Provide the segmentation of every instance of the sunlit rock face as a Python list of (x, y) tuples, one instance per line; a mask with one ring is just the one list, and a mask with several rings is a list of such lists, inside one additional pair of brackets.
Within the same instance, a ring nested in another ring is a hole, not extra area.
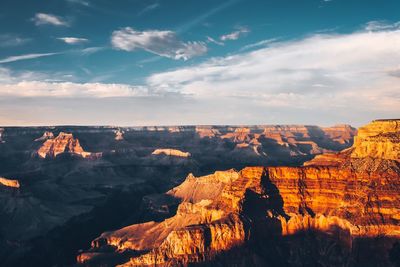
[(369, 157), (382, 159), (395, 160), (400, 160), (400, 138), (399, 134), (400, 130), (400, 120), (376, 120), (371, 123), (365, 126), (360, 128), (358, 134), (355, 138), (354, 144), (354, 149), (351, 155), (352, 158), (358, 158)]
[(46, 140), (37, 152), (38, 156), (42, 158), (54, 158), (58, 155), (64, 153), (68, 153), (82, 156), (83, 158), (96, 157), (102, 156), (98, 153), (93, 153), (84, 151), (79, 142), (79, 140), (74, 138), (72, 134), (61, 132), (56, 138)]
[(0, 185), (3, 186), (13, 188), (20, 188), (20, 184), (18, 180), (8, 179), (9, 178), (0, 177)]
[(49, 139), (53, 139), (54, 137), (54, 136), (53, 132), (47, 131), (45, 131), (42, 136), (34, 140), (37, 141), (44, 141)]
[(162, 155), (175, 157), (179, 157), (186, 158), (191, 156), (192, 155), (188, 152), (184, 152), (176, 149), (162, 148), (164, 149), (157, 149), (152, 152), (152, 155)]
[[(220, 253), (226, 253), (246, 244), (262, 243), (273, 238), (285, 238), (309, 231), (317, 231), (328, 235), (336, 240), (344, 240), (351, 253), (352, 244), (360, 239), (377, 237), (400, 238), (400, 164), (392, 150), (386, 149), (385, 142), (393, 143), (400, 134), (397, 127), (378, 126), (373, 122), (374, 133), (370, 130), (362, 130), (357, 142), (350, 148), (340, 153), (323, 156), (300, 167), (248, 167), (238, 171), (232, 170), (216, 172), (210, 175), (198, 177), (189, 174), (184, 182), (166, 193), (172, 199), (176, 199), (180, 202), (175, 215), (161, 222), (149, 222), (128, 226), (119, 230), (104, 233), (92, 242), (92, 249), (78, 256), (78, 262), (90, 265), (103, 256), (102, 250), (112, 255), (133, 255), (117, 263), (123, 266), (173, 266), (212, 261)], [(355, 152), (372, 140), (376, 140), (380, 144), (371, 149), (361, 149), (362, 153)], [(378, 122), (393, 125), (393, 121)], [(383, 259), (387, 258), (388, 251), (384, 251)], [(368, 132), (367, 138), (363, 131)], [(382, 151), (375, 153), (378, 148)]]

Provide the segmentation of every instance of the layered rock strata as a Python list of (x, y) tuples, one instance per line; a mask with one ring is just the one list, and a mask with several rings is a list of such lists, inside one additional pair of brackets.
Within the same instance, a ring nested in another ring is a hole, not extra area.
[(58, 136), (54, 138), (46, 140), (41, 147), (37, 151), (38, 156), (42, 158), (54, 158), (63, 153), (67, 153), (80, 156), (84, 158), (94, 158), (101, 157), (101, 153), (93, 153), (84, 151), (80, 144), (79, 140), (74, 138), (72, 134), (68, 133), (60, 132)]
[(191, 156), (192, 155), (188, 152), (184, 152), (177, 149), (174, 149), (167, 148), (163, 149), (157, 149), (152, 152), (152, 155), (163, 155), (175, 157), (179, 157), (186, 158)]
[(129, 252), (135, 255), (121, 262), (121, 266), (172, 266), (212, 260), (214, 256), (245, 244), (255, 238), (261, 238), (266, 233), (271, 236), (291, 236), (304, 231), (319, 231), (344, 240), (350, 248), (355, 239), (382, 237), (400, 238), (400, 165), (396, 150), (400, 139), (399, 121), (375, 121), (363, 128), (353, 147), (338, 154), (331, 154), (319, 157), (302, 167), (247, 167), (240, 171), (228, 170), (197, 178), (191, 175), (179, 186), (166, 193), (169, 197), (180, 201), (176, 214), (161, 222), (150, 222), (128, 226), (119, 230), (105, 233), (92, 242), (92, 249), (78, 256), (78, 262), (89, 265), (101, 256), (107, 247), (112, 256)]
[(7, 187), (16, 188), (20, 188), (20, 184), (18, 180), (8, 179), (9, 178), (0, 177), (0, 185)]

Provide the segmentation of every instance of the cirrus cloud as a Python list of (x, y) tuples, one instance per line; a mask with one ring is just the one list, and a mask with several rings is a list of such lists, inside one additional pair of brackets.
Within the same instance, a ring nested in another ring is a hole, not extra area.
[(62, 41), (68, 44), (73, 44), (71, 45), (78, 44), (84, 43), (89, 41), (89, 40), (85, 38), (69, 37), (59, 37), (61, 38), (57, 38), (57, 39)]
[(182, 59), (187, 60), (193, 57), (199, 56), (207, 52), (207, 45), (203, 42), (184, 42), (179, 40), (175, 32), (169, 31), (160, 31), (156, 30), (146, 31), (137, 31), (129, 27), (127, 27), (122, 29), (114, 31), (112, 34), (111, 40), (112, 46), (116, 49), (127, 51), (132, 51), (141, 49), (160, 56), (178, 60)]
[(34, 17), (32, 19), (35, 23), (37, 25), (43, 25), (47, 24), (57, 26), (69, 26), (68, 22), (66, 21), (62, 18), (58, 16), (52, 14), (40, 13), (36, 13)]

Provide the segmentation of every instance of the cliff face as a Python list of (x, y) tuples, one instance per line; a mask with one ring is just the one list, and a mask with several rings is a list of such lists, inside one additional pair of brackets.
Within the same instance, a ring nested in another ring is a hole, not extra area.
[(42, 158), (54, 158), (58, 155), (63, 153), (67, 153), (79, 155), (85, 158), (93, 157), (97, 157), (102, 156), (98, 153), (93, 153), (84, 151), (79, 142), (79, 140), (74, 138), (72, 134), (65, 133), (61, 131), (56, 138), (51, 138), (45, 141), (42, 146), (38, 149), (37, 154)]
[(358, 158), (369, 157), (381, 159), (395, 160), (400, 161), (400, 139), (399, 135), (400, 127), (400, 120), (377, 120), (359, 129), (359, 132), (354, 141), (355, 145), (351, 155), (352, 158)]
[(152, 155), (163, 155), (176, 157), (180, 157), (185, 158), (190, 157), (191, 154), (189, 152), (185, 152), (175, 149), (157, 149), (152, 152)]
[[(391, 121), (375, 122), (363, 128), (359, 137), (353, 147), (340, 153), (327, 156), (330, 160), (319, 160), (325, 164), (317, 165), (318, 161), (314, 161), (303, 167), (248, 167), (238, 172), (234, 170), (220, 172), (197, 178), (191, 175), (179, 186), (166, 193), (170, 198), (178, 199), (180, 203), (175, 215), (161, 222), (150, 222), (128, 226), (119, 230), (105, 233), (92, 242), (92, 249), (78, 256), (78, 262), (89, 264), (99, 258), (106, 247), (113, 250), (113, 255), (136, 253), (127, 260), (119, 262), (124, 266), (138, 266), (151, 265), (170, 266), (195, 262), (209, 261), (222, 252), (226, 252), (248, 243), (269, 236), (265, 241), (269, 240), (272, 236), (293, 236), (304, 231), (317, 231), (328, 234), (336, 239), (343, 239), (350, 248), (353, 242), (361, 238), (387, 237), (400, 238), (400, 170), (399, 159), (390, 147), (396, 146), (400, 133), (395, 122)], [(246, 131), (240, 133), (239, 138), (245, 140)], [(387, 146), (385, 142), (393, 143)]]
[(0, 185), (2, 185), (6, 187), (17, 188), (21, 187), (20, 186), (20, 184), (18, 180), (8, 179), (9, 178), (0, 177)]

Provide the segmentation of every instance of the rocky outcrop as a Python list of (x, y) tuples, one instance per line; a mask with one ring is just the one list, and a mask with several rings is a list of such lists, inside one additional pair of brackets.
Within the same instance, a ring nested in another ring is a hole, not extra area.
[[(338, 154), (331, 154), (302, 167), (247, 167), (240, 171), (228, 170), (197, 178), (191, 175), (179, 186), (166, 193), (173, 199), (180, 201), (176, 214), (161, 222), (150, 222), (128, 226), (116, 231), (104, 233), (92, 243), (92, 249), (78, 257), (79, 262), (89, 264), (100, 256), (106, 247), (113, 250), (115, 254), (130, 252), (138, 254), (123, 262), (121, 266), (146, 266), (155, 265), (166, 266), (181, 265), (212, 260), (214, 256), (245, 244), (251, 240), (262, 240), (266, 234), (271, 238), (275, 236), (291, 236), (304, 231), (319, 231), (340, 239), (345, 239), (349, 246), (359, 238), (388, 237), (400, 238), (400, 200), (398, 196), (400, 189), (400, 164), (393, 151), (379, 143), (390, 142), (399, 137), (400, 133), (396, 128), (388, 134), (388, 129), (384, 125), (380, 128), (374, 123), (373, 129), (382, 129), (372, 134), (368, 134), (368, 138), (359, 138), (353, 147)], [(380, 137), (373, 149), (361, 149), (364, 153), (353, 153), (361, 147), (368, 146), (363, 142), (371, 142), (372, 137)], [(240, 138), (246, 140), (246, 131), (241, 131)], [(382, 153), (375, 153), (378, 148), (384, 148)], [(360, 137), (365, 136), (363, 130)]]
[(176, 157), (187, 158), (191, 156), (192, 155), (188, 152), (184, 152), (177, 149), (164, 148), (162, 149), (157, 149), (152, 152), (152, 155), (162, 155)]
[(376, 120), (369, 124), (365, 126), (360, 128), (358, 134), (354, 140), (354, 148), (351, 155), (352, 158), (358, 158), (369, 157), (381, 159), (395, 160), (400, 161), (400, 138), (399, 134), (400, 130), (400, 119), (398, 120)]
[(122, 135), (124, 135), (124, 131), (120, 129), (119, 129), (115, 131), (115, 138), (113, 138), (117, 141), (121, 141), (124, 140), (124, 136)]
[(80, 156), (84, 158), (96, 158), (101, 157), (101, 153), (93, 153), (84, 151), (80, 144), (78, 139), (75, 139), (72, 134), (68, 133), (60, 132), (56, 138), (46, 140), (41, 147), (37, 151), (38, 156), (42, 158), (54, 158), (63, 153), (67, 153)]
[(20, 184), (18, 180), (9, 179), (2, 177), (0, 177), (0, 185), (7, 187), (14, 188), (20, 188)]
[(45, 131), (42, 136), (34, 140), (35, 141), (44, 141), (49, 139), (53, 139), (54, 138), (54, 134), (53, 133), (49, 131)]

